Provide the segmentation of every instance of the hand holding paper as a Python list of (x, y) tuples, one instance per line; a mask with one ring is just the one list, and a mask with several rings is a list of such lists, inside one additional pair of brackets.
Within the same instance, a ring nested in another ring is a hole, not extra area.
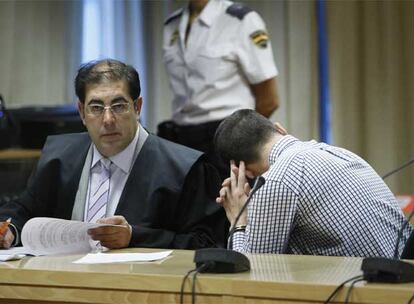
[(95, 246), (94, 242), (92, 241), (87, 232), (89, 229), (108, 225), (66, 220), (53, 218), (37, 217), (39, 218), (33, 218), (27, 222), (23, 228), (21, 237), (23, 246), (26, 248), (26, 252), (35, 255), (67, 254), (74, 253), (83, 253), (90, 252)]
[(106, 225), (92, 228), (91, 227), (88, 231), (89, 236), (95, 241), (99, 241), (101, 245), (110, 249), (115, 249), (128, 247), (131, 237), (131, 227), (123, 216), (112, 216), (114, 217), (103, 218), (97, 221), (97, 224)]
[[(113, 248), (116, 246), (121, 246), (123, 242), (129, 242), (131, 235), (131, 228), (123, 216), (115, 216), (100, 220), (99, 223), (91, 223), (43, 217), (33, 218), (26, 223), (22, 231), (22, 243), (25, 247), (18, 247), (7, 250), (0, 250), (0, 261), (3, 261), (22, 257), (21, 254), (42, 255), (68, 254), (77, 253), (86, 253), (91, 252), (95, 245), (89, 235), (94, 235), (94, 239), (100, 241), (103, 246)], [(89, 254), (75, 263), (107, 263), (120, 262), (143, 261), (153, 261), (162, 259), (170, 255), (172, 251), (168, 251), (147, 253), (127, 253), (105, 254), (101, 253), (95, 254)]]

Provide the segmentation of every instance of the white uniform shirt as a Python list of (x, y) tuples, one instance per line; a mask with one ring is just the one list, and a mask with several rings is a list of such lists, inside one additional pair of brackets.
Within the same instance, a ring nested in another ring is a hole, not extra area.
[[(277, 76), (277, 70), (274, 61), (270, 42), (267, 37), (265, 25), (260, 16), (253, 11), (243, 14), (246, 8), (236, 6), (231, 1), (210, 0), (199, 16), (193, 22), (185, 45), (185, 34), (189, 18), (189, 9), (185, 8), (174, 13), (166, 22), (164, 29), (164, 39), (163, 43), (164, 61), (169, 78), (171, 88), (174, 94), (173, 107), (173, 121), (181, 125), (196, 124), (224, 119), (235, 111), (244, 108), (254, 109), (255, 103), (249, 84), (256, 84)], [(231, 14), (226, 11), (231, 5), (240, 15)]]

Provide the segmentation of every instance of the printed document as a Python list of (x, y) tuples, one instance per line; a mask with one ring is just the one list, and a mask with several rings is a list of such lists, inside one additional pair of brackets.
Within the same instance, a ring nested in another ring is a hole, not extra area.
[(41, 255), (71, 254), (74, 253), (86, 253), (96, 248), (96, 242), (91, 239), (87, 233), (88, 229), (100, 226), (107, 226), (109, 225), (67, 220), (43, 217), (37, 217), (29, 220), (24, 226), (21, 233), (21, 241), (24, 247), (18, 247), (6, 250), (0, 250), (0, 256), (27, 254), (36, 256)]
[(82, 264), (110, 263), (121, 262), (149, 262), (162, 260), (171, 254), (172, 250), (149, 253), (91, 253), (89, 252), (97, 250), (96, 243), (98, 242), (92, 240), (87, 233), (87, 229), (103, 226), (110, 226), (112, 225), (91, 223), (43, 217), (37, 217), (30, 220), (24, 225), (21, 235), (21, 240), (24, 247), (17, 247), (9, 249), (0, 250), (0, 261), (6, 261), (19, 259), (27, 255), (53, 255), (64, 254), (89, 253), (85, 256), (73, 262), (75, 263)]
[(72, 262), (78, 264), (91, 264), (104, 263), (127, 262), (147, 262), (158, 261), (163, 259), (169, 256), (172, 252), (172, 249), (167, 251), (156, 252), (150, 253), (90, 253), (86, 255), (80, 259)]

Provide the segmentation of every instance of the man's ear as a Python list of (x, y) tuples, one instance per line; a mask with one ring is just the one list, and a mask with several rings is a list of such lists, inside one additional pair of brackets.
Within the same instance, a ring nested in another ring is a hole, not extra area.
[(77, 105), (78, 111), (80, 116), (82, 120), (83, 125), (85, 125), (86, 127), (85, 120), (85, 107), (84, 103), (81, 103), (78, 99)]
[(288, 133), (286, 129), (278, 122), (275, 122), (274, 124), (278, 133), (280, 133), (282, 135), (287, 135)]
[(138, 97), (135, 103), (135, 111), (139, 114), (140, 114), (143, 101), (141, 96), (139, 97)]

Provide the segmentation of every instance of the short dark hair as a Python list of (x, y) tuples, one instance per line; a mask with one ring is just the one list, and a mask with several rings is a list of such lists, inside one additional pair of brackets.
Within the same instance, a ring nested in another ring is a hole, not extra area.
[(86, 86), (90, 84), (96, 84), (115, 81), (126, 80), (128, 84), (128, 89), (130, 97), (135, 101), (140, 95), (141, 90), (139, 76), (135, 68), (120, 61), (112, 59), (105, 59), (101, 60), (94, 60), (81, 65), (75, 79), (75, 90), (80, 102), (85, 103)]
[(215, 133), (214, 141), (215, 149), (224, 161), (234, 160), (237, 162), (244, 161), (247, 163), (251, 163), (259, 160), (260, 155), (259, 152), (263, 145), (269, 140), (271, 136), (277, 132), (276, 127), (266, 118), (253, 110), (247, 109), (238, 110), (221, 122)]

